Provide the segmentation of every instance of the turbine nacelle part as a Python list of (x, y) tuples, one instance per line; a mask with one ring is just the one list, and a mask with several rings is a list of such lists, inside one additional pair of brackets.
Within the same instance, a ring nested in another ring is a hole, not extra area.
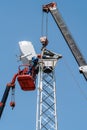
[(19, 44), (19, 48), (21, 53), (20, 60), (21, 60), (23, 64), (29, 64), (31, 62), (32, 58), (32, 57), (36, 57), (37, 56), (34, 48), (31, 42), (29, 41), (21, 41), (17, 44)]

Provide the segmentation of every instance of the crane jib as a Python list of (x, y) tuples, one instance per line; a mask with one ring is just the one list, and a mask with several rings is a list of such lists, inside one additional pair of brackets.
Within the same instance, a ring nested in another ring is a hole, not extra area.
[(66, 25), (57, 7), (56, 8), (57, 5), (53, 3), (54, 4), (51, 3), (42, 7), (44, 8), (43, 11), (48, 13), (49, 12), (50, 12), (55, 21), (57, 25), (60, 30), (60, 31), (62, 34), (62, 35), (64, 38), (66, 42), (72, 53), (78, 64), (80, 69), (79, 69), (82, 73), (87, 81), (87, 63), (84, 58), (78, 47), (73, 38)]

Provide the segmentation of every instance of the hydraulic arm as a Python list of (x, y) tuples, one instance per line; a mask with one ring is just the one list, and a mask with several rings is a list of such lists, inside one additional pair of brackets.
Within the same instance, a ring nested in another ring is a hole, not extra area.
[[(17, 79), (20, 86), (23, 91), (33, 91), (35, 88), (35, 81), (36, 75), (38, 72), (37, 73), (37, 68), (35, 69), (36, 66), (38, 62), (38, 59), (37, 58), (33, 58), (32, 64), (30, 66), (29, 64), (25, 65), (20, 65), (18, 70), (18, 74), (17, 72), (13, 77), (11, 82), (7, 84), (3, 95), (2, 99), (0, 103), (0, 119), (2, 115), (2, 113), (3, 111), (8, 97), (10, 89), (12, 89), (12, 98), (10, 104), (10, 105), (12, 108), (12, 110), (15, 106), (14, 97), (15, 84), (16, 80)], [(22, 69), (20, 68), (23, 67)]]
[(12, 88), (16, 86), (13, 84), (7, 84), (6, 88), (3, 95), (2, 99), (0, 103), (0, 119), (1, 117), (1, 116), (5, 106), (9, 93), (11, 87)]
[(65, 40), (71, 51), (77, 62), (78, 63), (80, 72), (82, 72), (86, 80), (87, 80), (87, 63), (84, 58), (79, 49), (78, 48), (78, 47), (75, 42), (75, 41), (72, 36), (67, 27), (58, 9), (57, 10), (57, 6), (55, 2), (48, 4), (43, 6), (43, 11), (47, 13), (50, 12), (53, 17), (55, 21), (63, 36)]
[[(6, 85), (6, 88), (3, 95), (2, 99), (0, 103), (0, 119), (2, 115), (2, 113), (3, 111), (8, 97), (10, 89), (12, 88), (12, 91), (15, 87), (15, 82), (17, 77), (19, 73), (16, 73), (13, 77), (11, 82)], [(11, 100), (10, 105), (13, 109), (15, 107), (15, 103), (16, 102), (12, 101)]]

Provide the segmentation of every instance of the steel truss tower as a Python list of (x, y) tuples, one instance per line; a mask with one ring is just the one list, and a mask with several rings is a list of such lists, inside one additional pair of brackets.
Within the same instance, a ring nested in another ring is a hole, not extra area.
[[(37, 102), (37, 108), (36, 123), (36, 130), (58, 130), (57, 121), (56, 100), (56, 92), (55, 77), (55, 66), (57, 62), (58, 58), (54, 58), (56, 59), (42, 59), (39, 65), (38, 83), (38, 87)], [(51, 67), (49, 69), (49, 65), (50, 63)]]

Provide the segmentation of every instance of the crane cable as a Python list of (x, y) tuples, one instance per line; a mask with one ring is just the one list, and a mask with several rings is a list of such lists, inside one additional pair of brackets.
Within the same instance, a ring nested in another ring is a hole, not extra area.
[(72, 77), (75, 82), (76, 85), (79, 89), (81, 93), (87, 102), (87, 96), (81, 87), (81, 85), (80, 85), (78, 80), (76, 78), (71, 68), (65, 58), (63, 58), (64, 63), (67, 68), (71, 74)]
[(41, 29), (41, 36), (44, 36), (44, 34), (45, 33), (46, 38), (47, 36), (48, 38), (48, 13), (46, 13), (46, 16), (45, 21), (46, 19), (45, 24), (46, 24), (45, 27), (46, 25), (45, 32), (44, 33), (44, 31), (44, 12), (42, 10), (42, 16)]
[(15, 106), (15, 87), (13, 88), (11, 88), (11, 100), (10, 105), (12, 108), (12, 110)]

